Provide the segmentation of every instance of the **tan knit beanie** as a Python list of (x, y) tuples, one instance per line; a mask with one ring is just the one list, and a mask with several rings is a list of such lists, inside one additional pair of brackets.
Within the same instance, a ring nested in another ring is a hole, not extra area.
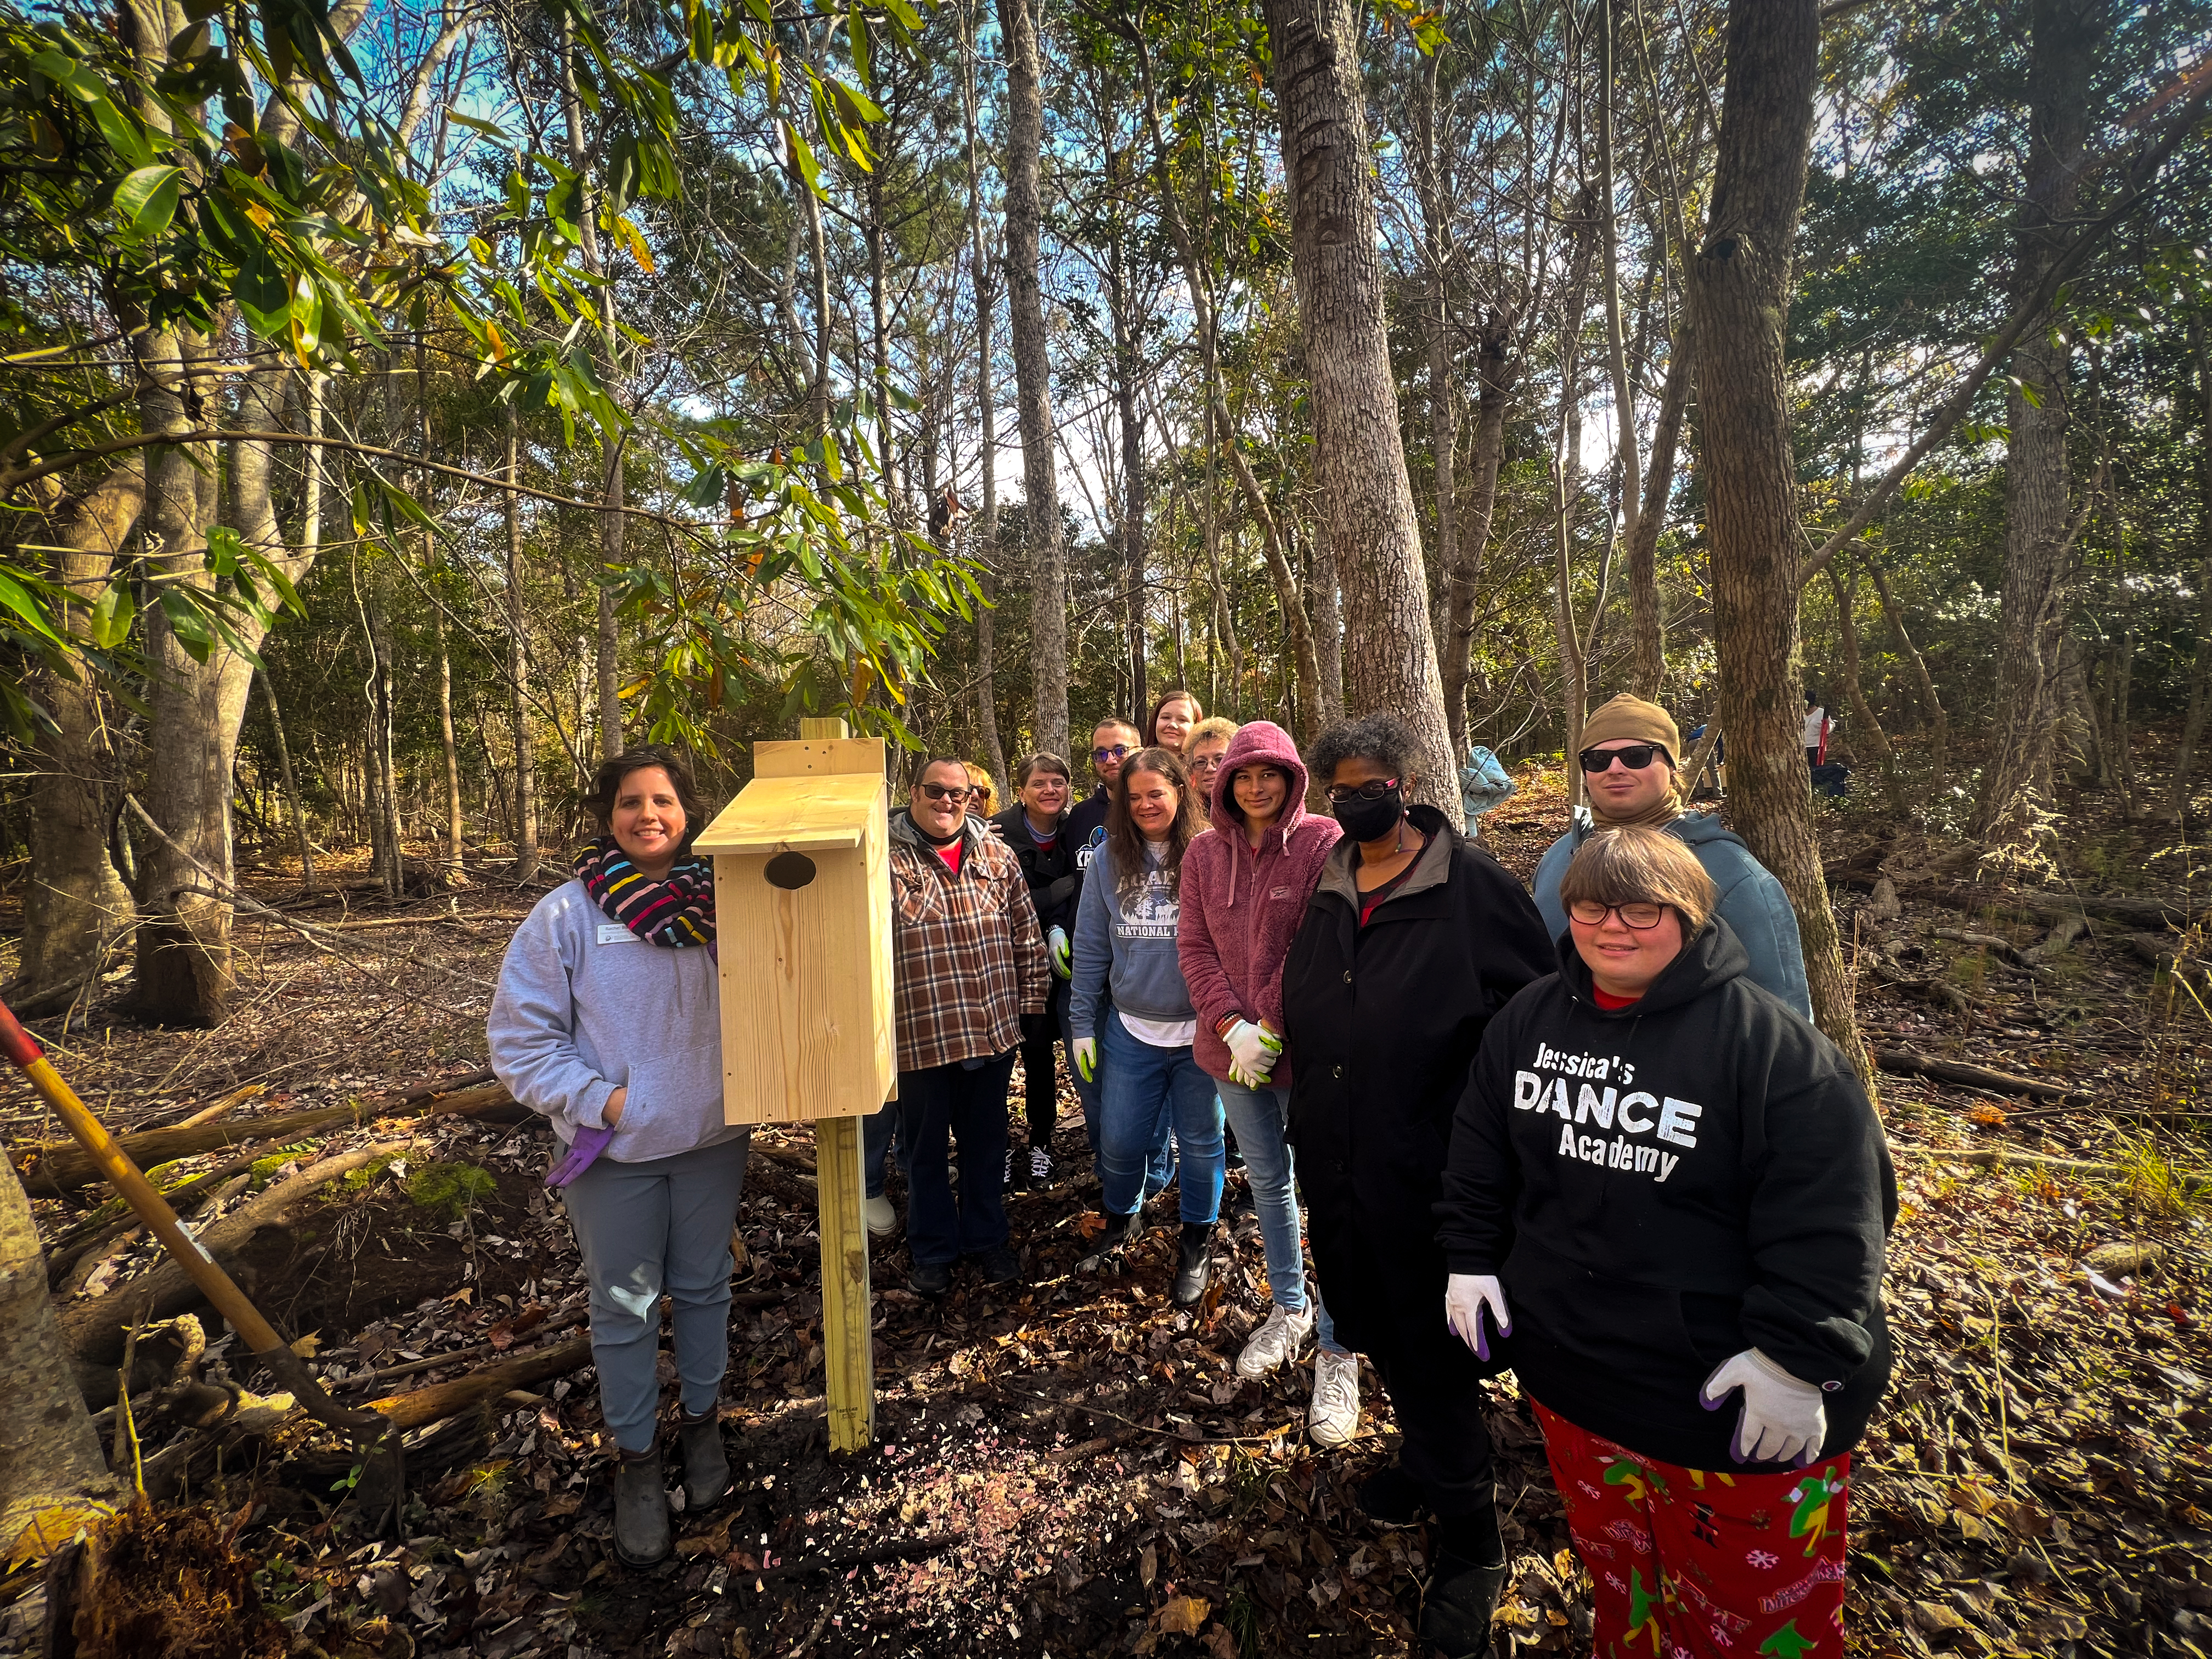
[[(1653, 743), (1662, 747), (1672, 767), (1679, 770), (1683, 757), (1678, 728), (1668, 713), (1657, 705), (1626, 693), (1616, 696), (1590, 715), (1583, 728), (1580, 741), (1585, 750), (1602, 742), (1629, 740)], [(1644, 811), (1626, 819), (1615, 819), (1602, 814), (1593, 799), (1591, 811), (1600, 827), (1616, 828), (1629, 825), (1659, 826), (1670, 822), (1684, 810), (1678, 782)]]

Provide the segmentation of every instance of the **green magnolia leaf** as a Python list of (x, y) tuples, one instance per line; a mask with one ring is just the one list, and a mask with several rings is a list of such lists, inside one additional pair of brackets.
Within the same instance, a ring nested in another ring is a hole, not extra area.
[(158, 601), (174, 638), (196, 663), (205, 665), (218, 639), (204, 614), (188, 595), (173, 588), (162, 590)]
[(811, 146), (792, 122), (787, 118), (781, 124), (787, 143), (809, 188), (819, 195), (822, 191), (819, 164)]
[(136, 605), (130, 582), (118, 580), (105, 588), (89, 612), (93, 642), (100, 650), (112, 649), (129, 637), (136, 616)]
[(17, 616), (40, 639), (57, 646), (64, 646), (65, 642), (45, 609), (26, 586), (5, 570), (0, 570), (0, 606)]
[(149, 240), (164, 233), (173, 221), (178, 206), (183, 169), (172, 164), (139, 167), (127, 175), (117, 187), (113, 204), (129, 234), (137, 240)]
[(232, 293), (252, 331), (264, 337), (273, 338), (285, 332), (291, 315), (292, 289), (290, 280), (264, 246), (240, 264), (232, 282)]
[(514, 142), (497, 124), (466, 114), (451, 105), (445, 111), (447, 118), (493, 139), (502, 146), (511, 149), (515, 148)]

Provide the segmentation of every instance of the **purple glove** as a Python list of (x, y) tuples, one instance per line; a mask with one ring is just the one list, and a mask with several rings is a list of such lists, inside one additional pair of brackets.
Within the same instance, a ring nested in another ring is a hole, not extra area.
[(584, 1172), (611, 1141), (616, 1130), (610, 1127), (586, 1127), (579, 1130), (566, 1155), (546, 1176), (546, 1185), (556, 1190), (570, 1184)]

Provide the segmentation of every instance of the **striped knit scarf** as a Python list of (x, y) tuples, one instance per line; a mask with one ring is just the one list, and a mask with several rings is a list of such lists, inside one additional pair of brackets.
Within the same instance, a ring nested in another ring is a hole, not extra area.
[(703, 860), (693, 856), (681, 860), (658, 882), (644, 875), (611, 837), (601, 836), (587, 843), (575, 856), (574, 871), (604, 914), (653, 945), (672, 948), (713, 945), (715, 939), (714, 896), (712, 872)]

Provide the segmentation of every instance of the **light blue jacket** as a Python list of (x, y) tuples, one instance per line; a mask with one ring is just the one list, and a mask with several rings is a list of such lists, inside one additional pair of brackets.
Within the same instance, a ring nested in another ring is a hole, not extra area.
[(604, 1109), (617, 1086), (628, 1088), (620, 1122), (605, 1156), (617, 1162), (641, 1163), (738, 1138), (749, 1130), (724, 1124), (717, 965), (708, 950), (663, 948), (607, 920), (580, 881), (571, 880), (541, 899), (516, 931), (503, 960), (487, 1027), (493, 1070), (520, 1103), (546, 1115), (562, 1141), (572, 1143), (579, 1128), (605, 1127)]
[(1178, 1022), (1195, 1018), (1181, 967), (1178, 945), (1179, 903), (1149, 885), (1139, 889), (1125, 908), (1117, 884), (1110, 846), (1100, 846), (1085, 881), (1073, 935), (1070, 1028), (1079, 1034), (1094, 1030), (1101, 1006), (1109, 988), (1113, 1006), (1145, 1021)]
[[(1711, 814), (1685, 812), (1663, 828), (1691, 848), (1720, 892), (1718, 912), (1742, 943), (1751, 962), (1746, 977), (1782, 1000), (1809, 1021), (1813, 1018), (1796, 916), (1779, 881), (1755, 859), (1743, 842)], [(1533, 896), (1554, 939), (1567, 932), (1567, 917), (1559, 897), (1561, 880), (1575, 851), (1595, 826), (1586, 808), (1577, 808), (1571, 830), (1547, 849), (1536, 872)]]

